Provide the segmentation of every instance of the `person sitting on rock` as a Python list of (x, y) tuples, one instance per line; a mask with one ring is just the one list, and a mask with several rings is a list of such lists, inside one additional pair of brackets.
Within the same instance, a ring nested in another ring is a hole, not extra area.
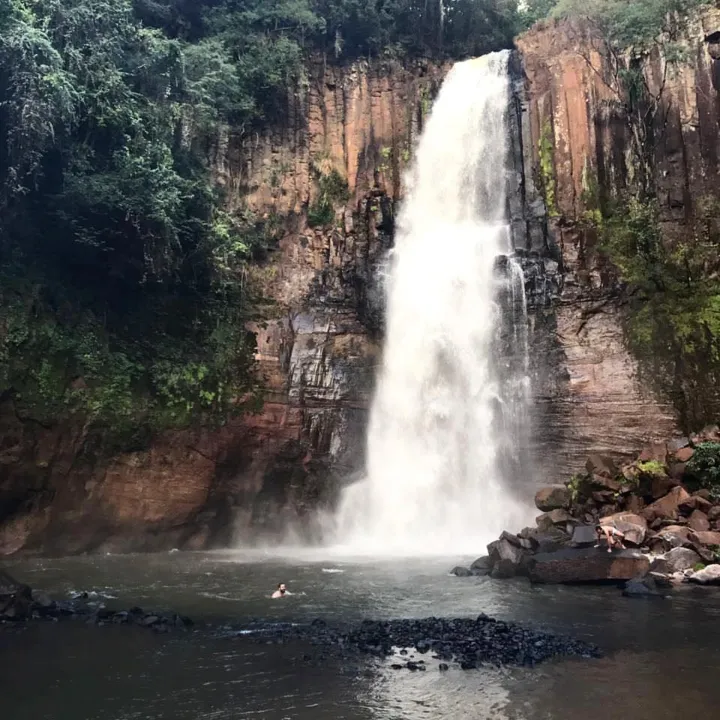
[(623, 543), (624, 534), (612, 525), (596, 525), (596, 534), (598, 542), (594, 547), (600, 547), (602, 539), (605, 539), (607, 546), (607, 550), (610, 554), (615, 546), (619, 549), (626, 549)]
[(282, 598), (291, 593), (287, 592), (285, 584), (280, 583), (276, 591), (271, 595), (272, 599)]

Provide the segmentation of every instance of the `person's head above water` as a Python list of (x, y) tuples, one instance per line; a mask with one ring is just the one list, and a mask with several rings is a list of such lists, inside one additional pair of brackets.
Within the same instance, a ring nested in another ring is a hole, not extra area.
[(286, 588), (285, 584), (281, 583), (279, 583), (278, 586), (278, 590), (281, 594), (285, 594), (286, 590)]

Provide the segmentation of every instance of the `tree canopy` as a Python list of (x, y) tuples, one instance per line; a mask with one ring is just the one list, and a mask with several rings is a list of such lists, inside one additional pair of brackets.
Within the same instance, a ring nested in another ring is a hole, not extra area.
[(18, 412), (43, 423), (80, 410), (96, 426), (133, 439), (155, 429), (224, 416), (256, 397), (253, 336), (243, 329), (256, 307), (244, 268), (264, 254), (273, 240), (273, 225), (243, 210), (229, 215), (221, 191), (212, 181), (203, 140), (225, 122), (242, 131), (283, 120), (288, 94), (303, 76), (308, 59), (319, 54), (336, 63), (368, 56), (401, 57), (408, 55), (463, 56), (509, 46), (519, 23), (515, 0), (0, 0), (0, 400), (12, 399)]

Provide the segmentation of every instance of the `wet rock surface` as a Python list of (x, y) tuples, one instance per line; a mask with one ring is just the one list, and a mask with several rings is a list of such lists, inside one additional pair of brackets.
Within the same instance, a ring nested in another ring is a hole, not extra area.
[(228, 634), (248, 638), (259, 643), (286, 643), (296, 641), (307, 641), (331, 651), (395, 659), (392, 668), (424, 671), (435, 660), (438, 671), (446, 670), (451, 662), (466, 670), (489, 664), (496, 665), (532, 666), (555, 657), (599, 658), (602, 654), (597, 646), (574, 639), (542, 632), (509, 622), (499, 621), (482, 614), (475, 618), (437, 618), (392, 620), (388, 621), (365, 620), (358, 625), (347, 628), (331, 626), (320, 618), (307, 625), (276, 624), (268, 625), (259, 624), (237, 630), (227, 630)]
[[(631, 597), (656, 595), (659, 588), (669, 588), (686, 581), (704, 585), (720, 585), (720, 487), (702, 485), (705, 480), (695, 474), (692, 462), (696, 448), (720, 436), (720, 427), (712, 426), (691, 437), (652, 443), (641, 450), (635, 461), (619, 466), (610, 458), (593, 453), (586, 462), (585, 474), (573, 476), (564, 486), (552, 485), (535, 493), (535, 506), (544, 512), (536, 518), (536, 527), (525, 528), (516, 534), (506, 531), (487, 547), (488, 556), (476, 561), (494, 580), (526, 575), (534, 583), (592, 584), (613, 583), (621, 587), (626, 582), (624, 594)], [(607, 533), (613, 537), (608, 548)]]

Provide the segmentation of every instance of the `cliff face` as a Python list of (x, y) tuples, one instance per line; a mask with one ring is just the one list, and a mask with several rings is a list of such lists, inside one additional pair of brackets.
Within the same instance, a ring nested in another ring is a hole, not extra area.
[[(278, 535), (291, 525), (312, 536), (308, 511), (331, 501), (343, 481), (362, 467), (364, 434), (382, 324), (380, 272), (392, 235), (394, 206), (402, 191), (402, 172), (445, 69), (421, 61), (406, 65), (359, 62), (343, 69), (314, 65), (306, 83), (289, 101), (288, 122), (263, 134), (242, 137), (228, 129), (212, 148), (215, 177), (227, 190), (232, 209), (279, 228), (280, 240), (269, 261), (253, 270), (249, 279), (268, 301), (264, 320), (256, 325), (259, 367), (268, 392), (262, 412), (231, 421), (222, 429), (170, 432), (156, 439), (149, 450), (123, 454), (109, 461), (95, 456), (83, 425), (47, 427), (17, 415), (10, 401), (0, 404), (0, 555), (20, 551), (66, 552), (147, 550), (176, 547), (198, 548)], [(308, 211), (322, 199), (324, 178), (333, 177), (343, 186), (341, 196), (331, 198), (331, 213), (318, 228), (308, 226)]]
[[(528, 287), (535, 320), (534, 381), (537, 402), (536, 437), (538, 458), (551, 458), (546, 467), (550, 479), (579, 470), (579, 460), (593, 450), (627, 455), (646, 441), (667, 437), (678, 428), (677, 413), (671, 402), (675, 388), (659, 386), (639, 370), (644, 359), (630, 353), (624, 329), (626, 316), (623, 292), (594, 235), (582, 221), (594, 192), (607, 199), (636, 183), (638, 170), (631, 151), (632, 131), (618, 98), (617, 78), (602, 41), (583, 24), (566, 21), (541, 25), (520, 38), (518, 46), (525, 75), (523, 110), (524, 170), (531, 205), (542, 184), (551, 215), (548, 225), (549, 246), (557, 246), (558, 271), (537, 272), (537, 263), (529, 262)], [(658, 98), (652, 180), (659, 194), (661, 227), (666, 243), (689, 232), (699, 202), (720, 191), (718, 103), (720, 12), (714, 9), (690, 24), (681, 43), (686, 58), (671, 66), (658, 50), (643, 60), (640, 67), (652, 96)]]
[[(22, 550), (51, 552), (118, 551), (205, 547), (279, 536), (289, 525), (312, 538), (314, 509), (332, 503), (342, 485), (362, 470), (365, 428), (382, 333), (382, 269), (391, 242), (395, 204), (402, 195), (402, 172), (446, 68), (423, 62), (401, 65), (361, 62), (345, 68), (314, 66), (306, 83), (290, 101), (288, 123), (262, 134), (242, 137), (229, 128), (212, 147), (213, 168), (234, 209), (280, 230), (278, 244), (264, 265), (252, 269), (248, 281), (268, 299), (264, 320), (257, 322), (258, 363), (268, 392), (262, 412), (232, 420), (222, 428), (165, 433), (147, 450), (123, 454), (109, 461), (96, 456), (82, 424), (47, 427), (17, 415), (9, 401), (0, 401), (0, 554)], [(633, 182), (627, 125), (614, 102), (612, 72), (600, 44), (581, 26), (566, 22), (537, 28), (519, 39), (514, 74), (509, 209), (516, 252), (525, 270), (531, 330), (532, 379), (535, 398), (534, 439), (538, 484), (570, 475), (592, 450), (630, 456), (646, 441), (671, 437), (677, 426), (674, 408), (643, 380), (625, 339), (623, 294), (614, 272), (580, 221), (587, 207), (588, 178), (595, 178), (601, 192), (612, 193)], [(717, 65), (720, 16), (716, 11), (690, 27), (685, 44), (690, 60), (668, 75), (661, 56), (651, 56), (642, 68), (652, 88), (662, 84), (667, 110), (655, 164), (665, 233), (683, 233), (699, 197), (720, 191)], [(307, 217), (329, 200), (330, 210), (311, 226)]]

